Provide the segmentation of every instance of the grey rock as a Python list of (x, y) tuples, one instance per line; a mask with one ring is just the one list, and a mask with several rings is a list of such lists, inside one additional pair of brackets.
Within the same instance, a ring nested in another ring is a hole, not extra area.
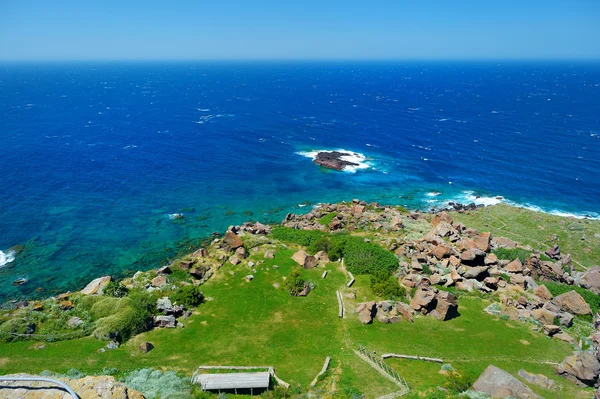
[(495, 398), (505, 398), (512, 397), (522, 399), (543, 399), (536, 394), (527, 386), (507, 372), (492, 365), (489, 365), (486, 369), (479, 377), (473, 385), (473, 390), (485, 393)]

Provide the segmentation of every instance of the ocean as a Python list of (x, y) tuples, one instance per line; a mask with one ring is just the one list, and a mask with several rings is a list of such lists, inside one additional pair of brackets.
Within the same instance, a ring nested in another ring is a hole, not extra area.
[[(502, 201), (543, 211), (580, 217), (600, 218), (600, 63), (524, 62), (194, 62), (80, 63), (0, 63), (0, 300), (51, 295), (81, 288), (91, 279), (103, 275), (118, 276), (160, 266), (202, 244), (214, 233), (247, 220), (280, 221), (287, 212), (307, 212), (315, 203), (359, 199), (425, 210), (452, 202), (492, 204)], [(338, 149), (352, 152), (360, 167), (341, 172), (322, 169), (310, 161), (315, 151)], [(30, 280), (20, 287), (12, 284), (17, 277)]]

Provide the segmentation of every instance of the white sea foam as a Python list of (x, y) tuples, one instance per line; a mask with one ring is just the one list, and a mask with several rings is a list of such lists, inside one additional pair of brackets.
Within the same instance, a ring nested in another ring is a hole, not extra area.
[(175, 220), (182, 219), (184, 215), (181, 213), (175, 213), (171, 214), (168, 214), (168, 218), (172, 220)]
[(426, 196), (431, 197), (436, 197), (440, 195), (442, 193), (435, 191), (431, 192), (426, 193)]
[(343, 170), (344, 172), (353, 173), (359, 170), (364, 169), (372, 168), (372, 165), (367, 162), (367, 157), (362, 154), (342, 149), (338, 149), (334, 150), (316, 150), (305, 152), (297, 152), (296, 154), (309, 158), (313, 160), (317, 158), (318, 153), (325, 152), (329, 153), (332, 152), (339, 152), (345, 154), (339, 158), (345, 161), (351, 162), (357, 164), (356, 166), (346, 166)]
[[(501, 196), (478, 196), (472, 191), (463, 191), (460, 195), (452, 199), (444, 201), (436, 201), (441, 207), (448, 207), (450, 202), (459, 203), (465, 205), (472, 203), (479, 205), (487, 206), (496, 205), (502, 203), (512, 206), (549, 214), (564, 217), (571, 217), (579, 219), (591, 219), (600, 220), (600, 213), (596, 212), (580, 212), (578, 213), (562, 211), (563, 210), (545, 208), (535, 205), (527, 203), (519, 203), (505, 198)], [(433, 200), (425, 200), (428, 204)], [(425, 196), (430, 196), (428, 192)]]
[(2, 251), (0, 251), (0, 268), (4, 267), (9, 263), (13, 262), (15, 259), (15, 255), (16, 255), (15, 251), (9, 249), (6, 253)]

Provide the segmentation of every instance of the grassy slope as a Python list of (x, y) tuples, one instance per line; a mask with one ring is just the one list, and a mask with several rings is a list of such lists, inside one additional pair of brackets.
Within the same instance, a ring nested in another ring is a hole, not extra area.
[[(199, 364), (248, 365), (273, 365), (281, 378), (293, 384), (301, 384), (305, 389), (319, 371), (326, 356), (332, 356), (336, 363), (330, 377), (316, 386), (324, 389), (332, 384), (356, 387), (370, 398), (394, 391), (395, 387), (354, 355), (352, 351), (358, 342), (382, 353), (387, 352), (440, 357), (457, 369), (478, 375), (491, 363), (514, 374), (521, 368), (549, 376), (562, 386), (561, 391), (552, 393), (533, 388), (546, 398), (581, 398), (590, 396), (590, 391), (580, 389), (553, 374), (553, 366), (541, 361), (560, 362), (571, 350), (568, 345), (531, 331), (528, 324), (505, 321), (481, 312), (488, 303), (480, 298), (462, 297), (459, 301), (461, 317), (444, 323), (426, 316), (417, 318), (414, 324), (404, 322), (392, 325), (375, 324), (363, 326), (353, 314), (343, 320), (338, 319), (335, 290), (343, 287), (347, 278), (339, 269), (339, 264), (328, 264), (329, 273), (325, 281), (320, 278), (323, 269), (305, 271), (306, 276), (316, 283), (316, 288), (307, 298), (291, 298), (283, 287), (283, 277), (295, 266), (290, 257), (294, 249), (278, 250), (275, 259), (268, 260), (253, 273), (245, 266), (226, 265), (203, 288), (206, 296), (213, 299), (202, 305), (190, 319), (184, 320), (185, 328), (174, 330), (155, 330), (142, 334), (118, 349), (97, 353), (105, 343), (89, 338), (46, 344), (43, 349), (35, 349), (35, 342), (0, 344), (0, 374), (22, 371), (39, 372), (45, 369), (62, 372), (74, 367), (86, 372), (100, 372), (105, 367), (115, 367), (124, 370), (147, 367), (175, 369), (190, 374)], [(397, 369), (414, 389), (424, 389), (442, 384), (444, 379), (438, 372), (440, 365), (416, 361), (388, 360), (388, 364)], [(456, 215), (457, 219), (469, 221), (469, 225), (510, 237), (505, 230), (486, 227), (490, 222), (486, 212), (479, 211), (472, 215)], [(357, 276), (358, 301), (375, 299), (370, 293), (368, 276)], [(537, 226), (538, 220), (532, 233), (527, 224), (516, 227), (517, 234), (539, 239)], [(142, 341), (150, 341), (157, 347), (147, 355), (139, 353), (136, 346)], [(489, 210), (496, 217), (502, 217), (503, 207)], [(251, 273), (256, 277), (252, 282), (245, 282), (244, 276)], [(272, 283), (279, 283), (281, 287), (277, 290)], [(237, 271), (233, 277), (228, 271)], [(275, 263), (280, 269), (272, 269)]]
[[(494, 235), (507, 237), (542, 251), (555, 244), (560, 244), (562, 254), (570, 253), (574, 261), (581, 267), (585, 268), (595, 265), (600, 265), (600, 252), (596, 249), (600, 247), (600, 221), (583, 219), (567, 218), (500, 204), (461, 214), (455, 212), (451, 214), (455, 220), (463, 223), (467, 226), (476, 228), (481, 231), (490, 231)], [(555, 234), (557, 239), (552, 239)]]

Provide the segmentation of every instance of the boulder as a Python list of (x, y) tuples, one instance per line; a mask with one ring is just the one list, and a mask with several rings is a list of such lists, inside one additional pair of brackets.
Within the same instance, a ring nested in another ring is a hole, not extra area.
[(443, 245), (438, 245), (433, 248), (432, 252), (435, 257), (439, 260), (440, 260), (450, 255), (450, 250), (447, 246)]
[(545, 251), (545, 254), (552, 259), (559, 260), (561, 259), (561, 255), (559, 246), (558, 245), (554, 245), (553, 247)]
[(238, 256), (232, 256), (229, 258), (229, 262), (233, 265), (237, 265), (241, 262)]
[(475, 247), (485, 252), (489, 252), (491, 248), (490, 247), (490, 243), (491, 235), (488, 233), (483, 233), (473, 238), (473, 241), (475, 245)]
[(156, 273), (157, 275), (162, 274), (168, 274), (172, 273), (172, 271), (168, 265), (165, 265), (156, 270)]
[(317, 267), (318, 263), (318, 262), (315, 256), (310, 255), (306, 257), (305, 260), (303, 267), (306, 269), (311, 269)]
[(433, 218), (431, 222), (431, 224), (435, 227), (436, 227), (441, 223), (439, 222), (444, 222), (449, 224), (451, 225), (453, 224), (453, 220), (452, 218), (447, 212), (443, 211), (443, 212), (436, 214)]
[(304, 266), (305, 261), (308, 256), (308, 255), (305, 250), (300, 250), (298, 251), (292, 255), (292, 259), (298, 264), (301, 266)]
[(200, 279), (204, 278), (204, 277), (206, 273), (206, 269), (203, 267), (195, 267), (189, 270), (189, 274), (196, 279), (200, 280)]
[(522, 273), (523, 271), (523, 266), (520, 260), (518, 258), (508, 263), (510, 264), (506, 265), (504, 269), (509, 272), (514, 273)]
[(159, 288), (163, 286), (168, 283), (168, 278), (164, 275), (158, 275), (151, 280), (151, 285), (154, 287)]
[(142, 342), (139, 346), (138, 348), (141, 352), (146, 353), (154, 349), (154, 345), (152, 343), (148, 342)]
[(600, 266), (595, 266), (590, 268), (582, 275), (581, 280), (581, 285), (585, 288), (591, 291), (596, 294), (600, 295)]
[(569, 356), (568, 356), (557, 366), (556, 371), (557, 374), (564, 377), (578, 385), (583, 387), (588, 386), (598, 386), (598, 376), (600, 373), (600, 363), (594, 354), (587, 352), (579, 352)]
[(495, 398), (506, 398), (510, 397), (522, 399), (543, 399), (536, 394), (527, 386), (507, 372), (492, 365), (489, 365), (486, 369), (479, 377), (473, 385), (473, 390), (485, 393)]
[(411, 307), (407, 304), (402, 302), (398, 302), (395, 306), (397, 312), (406, 320), (411, 322), (412, 324), (413, 320), (412, 315), (412, 311)]
[[(121, 382), (117, 382), (113, 376), (88, 376), (83, 378), (70, 380), (67, 378), (58, 378), (59, 380), (68, 384), (80, 399), (144, 399), (144, 396), (139, 391), (129, 388)], [(55, 384), (47, 382), (37, 381), (5, 381), (0, 387), (0, 399), (39, 399), (46, 398), (51, 399), (71, 399), (71, 395)], [(23, 374), (13, 374), (14, 377), (37, 377), (31, 375)]]
[(435, 295), (434, 291), (428, 288), (420, 288), (416, 290), (416, 291), (410, 303), (411, 308), (417, 311), (421, 311), (427, 313), (435, 307), (435, 305), (433, 302), (435, 299)]
[(445, 291), (439, 291), (436, 296), (436, 302), (435, 309), (431, 312), (431, 316), (443, 321), (449, 320), (458, 316), (458, 310), (457, 299), (455, 295), (449, 292)]
[(270, 250), (267, 250), (264, 255), (264, 258), (269, 259), (273, 259), (275, 254), (274, 251)]
[(223, 239), (223, 241), (229, 250), (234, 250), (238, 248), (243, 246), (243, 243), (239, 236), (238, 236), (234, 233), (231, 231), (227, 231), (225, 236)]
[(72, 316), (67, 322), (67, 326), (70, 328), (76, 328), (83, 324), (84, 323), (82, 319), (76, 316)]
[(537, 285), (539, 286), (534, 289), (533, 293), (540, 298), (544, 300), (552, 300), (553, 298), (552, 294), (551, 293), (545, 285)]
[(473, 279), (482, 280), (488, 276), (488, 272), (489, 268), (488, 266), (479, 266), (475, 267), (463, 266), (459, 271), (464, 279)]
[(573, 290), (558, 296), (553, 301), (563, 310), (576, 315), (582, 315), (593, 314), (590, 307), (580, 294)]
[(556, 382), (541, 374), (537, 374), (529, 373), (522, 369), (518, 371), (518, 376), (522, 378), (529, 383), (536, 385), (548, 390), (554, 390), (558, 389)]
[(484, 263), (486, 265), (494, 265), (498, 263), (498, 258), (495, 254), (491, 253), (485, 256)]
[(81, 291), (82, 294), (87, 295), (103, 295), (103, 290), (106, 286), (111, 280), (111, 276), (104, 276), (93, 280), (83, 289)]
[(244, 259), (248, 256), (247, 255), (246, 251), (244, 247), (238, 247), (235, 252), (235, 256), (236, 256), (240, 259)]
[(157, 299), (156, 307), (157, 311), (168, 315), (169, 314), (173, 314), (174, 311), (172, 303), (168, 297), (164, 297)]
[(532, 313), (532, 317), (537, 321), (543, 325), (549, 324), (553, 324), (556, 316), (556, 314), (548, 310), (541, 308), (539, 309), (535, 309)]
[(360, 303), (356, 310), (359, 316), (359, 320), (364, 324), (368, 324), (372, 323), (376, 310), (376, 303), (373, 301), (370, 302)]
[(169, 316), (154, 316), (153, 319), (153, 323), (154, 327), (159, 328), (175, 328), (177, 324), (176, 318), (172, 315), (167, 315)]
[(505, 237), (494, 237), (493, 241), (496, 246), (509, 249), (513, 249), (517, 247), (517, 243), (510, 239)]

